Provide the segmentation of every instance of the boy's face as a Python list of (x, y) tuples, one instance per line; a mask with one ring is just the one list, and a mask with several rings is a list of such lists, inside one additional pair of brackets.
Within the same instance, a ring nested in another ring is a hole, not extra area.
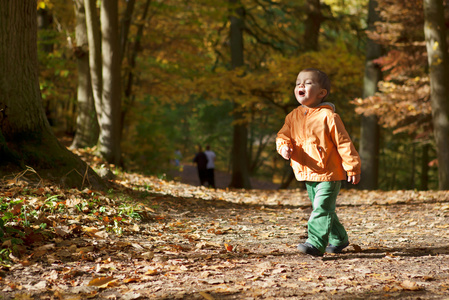
[(299, 73), (296, 81), (296, 85), (294, 91), (295, 96), (298, 102), (303, 105), (309, 107), (315, 107), (319, 105), (322, 101), (323, 97), (325, 97), (327, 93), (327, 90), (322, 88), (321, 87), (318, 81), (318, 76), (315, 72), (311, 71), (305, 71)]

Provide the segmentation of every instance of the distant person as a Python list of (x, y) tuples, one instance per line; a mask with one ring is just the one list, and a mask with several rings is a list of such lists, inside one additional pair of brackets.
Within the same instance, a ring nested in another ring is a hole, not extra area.
[(174, 158), (175, 166), (180, 166), (181, 161), (182, 157), (182, 154), (180, 150), (178, 148), (174, 153)]
[(202, 147), (198, 145), (198, 152), (195, 156), (193, 160), (197, 165), (198, 174), (200, 182), (200, 185), (206, 185), (207, 179), (207, 162), (208, 162), (206, 154), (202, 151)]
[(336, 199), (341, 187), (341, 181), (345, 179), (353, 184), (359, 183), (361, 176), (361, 160), (338, 114), (336, 114), (334, 105), (323, 101), (330, 92), (330, 81), (327, 75), (322, 71), (310, 68), (302, 70), (297, 76), (294, 94), (300, 105), (286, 116), (284, 125), (277, 134), (276, 143), (276, 148), (278, 152), (284, 159), (289, 160), (298, 181), (304, 181), (313, 206), (313, 210), (308, 221), (308, 237), (306, 242), (297, 246), (298, 250), (303, 253), (314, 256), (323, 256), (323, 252), (334, 253), (339, 253), (349, 245), (347, 232), (339, 220), (335, 211), (336, 207)]
[(215, 160), (216, 156), (214, 152), (211, 150), (209, 145), (206, 146), (206, 151), (204, 152), (207, 157), (208, 160), (207, 164), (207, 168), (206, 172), (207, 176), (207, 181), (210, 187), (215, 188), (215, 180), (214, 176)]

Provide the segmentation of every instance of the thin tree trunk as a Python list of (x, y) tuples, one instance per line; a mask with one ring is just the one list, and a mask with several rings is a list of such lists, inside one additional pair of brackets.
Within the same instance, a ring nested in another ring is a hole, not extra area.
[(75, 0), (74, 4), (75, 8), (76, 24), (76, 46), (75, 55), (77, 59), (78, 69), (77, 111), (76, 131), (74, 139), (71, 146), (72, 149), (88, 147), (94, 146), (98, 140), (99, 130), (92, 90), (92, 84), (90, 75), (88, 43), (87, 34), (86, 17), (85, 13), (84, 0)]
[(428, 190), (428, 185), (429, 159), (429, 155), (430, 145), (428, 144), (424, 144), (422, 148), (421, 170), (420, 190)]
[(411, 159), (410, 180), (408, 189), (414, 190), (415, 188), (415, 173), (416, 161), (415, 163), (416, 157), (416, 145), (414, 142), (412, 145), (412, 150)]
[(437, 152), (439, 180), (439, 190), (449, 190), (449, 86), (448, 82), (449, 78), (449, 62), (448, 49), (446, 39), (446, 28), (444, 14), (443, 0), (424, 0), (424, 10), (425, 20), (424, 29), (430, 74), (431, 101), (433, 125)]
[(289, 167), (288, 174), (287, 178), (281, 182), (279, 189), (287, 189), (291, 183), (295, 178), (294, 172), (293, 171), (291, 167)]
[[(360, 154), (362, 161), (362, 178), (358, 188), (363, 189), (374, 190), (378, 188), (379, 147), (380, 133), (380, 129), (378, 123), (378, 117), (374, 115), (366, 116), (362, 115), (361, 120), (361, 133), (359, 154)], [(377, 85), (381, 78), (381, 68), (373, 62), (374, 59), (379, 58), (382, 54), (382, 47), (369, 39), (367, 42), (367, 48), (365, 68), (364, 84), (363, 97), (365, 98), (374, 95), (377, 91)], [(369, 0), (368, 29), (370, 30), (374, 29), (374, 23), (379, 20), (379, 16), (376, 11), (377, 1), (373, 0)]]
[(100, 120), (101, 114), (102, 104), (102, 69), (101, 46), (100, 24), (97, 12), (96, 4), (96, 0), (84, 0), (85, 6), (86, 20), (88, 41), (89, 51), (89, 61), (92, 89), (96, 111), (97, 117), (97, 121)]
[[(124, 106), (122, 112), (121, 123), (123, 127), (124, 125), (125, 117), (129, 110), (134, 104), (133, 90), (134, 80), (134, 75), (136, 64), (136, 59), (138, 54), (141, 50), (141, 43), (145, 26), (145, 22), (150, 6), (151, 0), (147, 0), (145, 5), (140, 19), (138, 28), (133, 45), (129, 52), (128, 61), (129, 66), (128, 71), (125, 76), (125, 80), (124, 95)], [(126, 37), (121, 37), (121, 39), (128, 39), (127, 35)], [(122, 46), (122, 50), (124, 50), (124, 46)], [(127, 33), (127, 30), (122, 31)]]
[(36, 179), (42, 178), (51, 179), (68, 186), (76, 186), (91, 185), (97, 188), (105, 188), (104, 183), (82, 160), (60, 144), (54, 135), (47, 120), (43, 109), (38, 77), (37, 42), (37, 24), (36, 1), (0, 1), (0, 142), (0, 163), (9, 167), (31, 167), (40, 176)]
[[(248, 131), (246, 122), (243, 114), (242, 109), (238, 103), (234, 101), (234, 120), (233, 131), (232, 166), (232, 175), (231, 182), (229, 186), (235, 188), (243, 188), (250, 189), (251, 185), (249, 175), (249, 170), (247, 150)], [(240, 4), (239, 0), (229, 0), (232, 8), (230, 19), (231, 22), (230, 33), (231, 59), (232, 69), (244, 66), (243, 43), (244, 12), (243, 8)]]
[(128, 38), (129, 30), (131, 23), (133, 13), (135, 6), (136, 0), (128, 0), (127, 3), (126, 9), (122, 18), (121, 24), (120, 37), (120, 49), (121, 47), (120, 55), (122, 61), (125, 55), (128, 42)]
[(118, 1), (101, 1), (101, 13), (100, 17), (101, 21), (102, 44), (102, 77), (103, 81), (101, 118), (99, 120), (100, 128), (99, 147), (99, 151), (102, 157), (112, 164), (121, 165), (121, 150), (120, 146), (121, 134), (121, 107), (120, 58), (119, 30), (118, 25)]

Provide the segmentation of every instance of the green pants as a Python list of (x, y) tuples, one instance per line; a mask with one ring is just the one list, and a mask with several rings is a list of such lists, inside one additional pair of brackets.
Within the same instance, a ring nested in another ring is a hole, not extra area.
[(327, 246), (329, 244), (336, 246), (340, 246), (348, 241), (348, 236), (346, 230), (340, 222), (336, 214), (336, 199), (341, 187), (341, 181), (334, 181), (330, 182), (305, 182), (310, 200), (312, 201), (313, 210), (308, 221), (308, 237), (307, 242), (313, 245), (322, 252), (324, 253)]

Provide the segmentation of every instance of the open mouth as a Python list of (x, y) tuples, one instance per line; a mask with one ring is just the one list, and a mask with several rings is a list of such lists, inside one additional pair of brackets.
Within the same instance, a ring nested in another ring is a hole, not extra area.
[(298, 92), (299, 96), (304, 96), (305, 94), (305, 92), (304, 91), (300, 91)]

